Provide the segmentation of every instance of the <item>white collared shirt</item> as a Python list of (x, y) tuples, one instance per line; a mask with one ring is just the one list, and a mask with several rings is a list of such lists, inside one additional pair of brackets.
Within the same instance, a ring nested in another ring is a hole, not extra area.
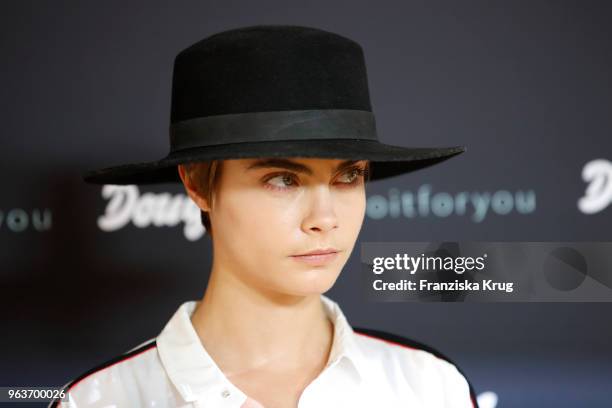
[[(412, 343), (408, 345), (392, 335), (384, 336), (384, 332), (371, 332), (355, 330), (349, 325), (338, 304), (321, 294), (325, 311), (335, 326), (331, 352), (326, 367), (304, 390), (299, 399), (298, 408), (353, 407), (469, 408), (476, 407), (474, 395), (466, 379), (453, 364), (429, 351), (418, 348)], [(197, 301), (189, 301), (182, 304), (158, 336), (71, 381), (66, 387), (70, 402), (59, 405), (66, 408), (103, 407), (112, 408), (135, 407), (203, 407), (235, 408), (259, 406), (229, 381), (203, 346), (190, 320)]]

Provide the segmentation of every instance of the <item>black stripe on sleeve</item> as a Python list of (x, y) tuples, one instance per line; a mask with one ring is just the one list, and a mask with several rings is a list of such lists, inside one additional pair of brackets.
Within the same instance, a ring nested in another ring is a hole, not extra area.
[[(156, 339), (152, 339), (141, 346), (124, 354), (115, 357), (90, 369), (72, 380), (63, 387), (64, 393), (68, 393), (68, 391), (82, 380), (104, 369), (121, 362), (127, 360), (152, 348), (156, 347)], [(48, 406), (48, 408), (57, 408), (61, 407), (61, 398), (52, 401)]]
[(378, 330), (354, 327), (353, 330), (358, 333), (388, 341), (413, 348), (429, 352), (435, 356), (450, 363), (455, 366), (460, 373), (461, 373), (468, 383), (471, 401), (474, 408), (478, 408), (476, 393), (470, 381), (463, 371), (449, 358), (434, 348), (422, 343), (402, 336)]

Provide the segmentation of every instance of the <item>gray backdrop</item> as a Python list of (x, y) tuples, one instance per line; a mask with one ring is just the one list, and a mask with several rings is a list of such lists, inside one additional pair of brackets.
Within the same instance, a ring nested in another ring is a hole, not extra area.
[[(116, 164), (157, 159), (167, 154), (172, 62), (177, 51), (217, 31), (253, 24), (295, 24), (327, 29), (354, 39), (364, 46), (372, 101), (381, 141), (392, 144), (423, 146), (466, 145), (469, 151), (437, 167), (368, 185), (368, 213), (359, 241), (487, 240), (492, 241), (612, 241), (612, 206), (607, 206), (592, 215), (581, 212), (577, 204), (588, 184), (580, 177), (583, 167), (594, 159), (612, 160), (612, 86), (611, 3), (602, 1), (339, 2), (233, 1), (186, 2), (61, 2), (25, 1), (4, 4), (0, 19), (2, 147), (0, 217), (0, 268), (2, 322), (0, 385), (59, 385), (90, 368), (158, 334), (181, 302), (202, 297), (210, 262), (209, 239), (186, 240), (182, 226), (137, 228), (133, 224), (112, 232), (101, 231), (95, 222), (107, 206), (100, 187), (83, 184), (79, 176), (86, 170)], [(457, 362), (479, 392), (494, 391), (499, 398), (498, 407), (609, 407), (612, 366), (612, 303), (461, 304), (457, 303), (367, 303), (360, 294), (358, 246), (329, 296), (340, 303), (352, 325), (390, 331), (430, 344)], [(428, 189), (438, 199), (425, 211), (402, 213), (393, 210), (392, 198)], [(471, 198), (498, 197), (484, 215), (470, 205), (446, 214), (439, 204), (464, 192)], [(140, 188), (140, 192), (182, 192), (178, 185)], [(501, 205), (498, 198), (512, 196), (513, 206)]]

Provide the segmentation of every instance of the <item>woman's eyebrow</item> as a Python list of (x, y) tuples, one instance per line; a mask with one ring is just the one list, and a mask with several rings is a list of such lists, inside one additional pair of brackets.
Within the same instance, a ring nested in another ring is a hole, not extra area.
[[(300, 173), (304, 173), (308, 175), (312, 175), (313, 173), (312, 169), (307, 166), (290, 160), (279, 158), (271, 158), (267, 159), (261, 159), (256, 161), (247, 167), (247, 170), (265, 168), (282, 168)], [(335, 172), (342, 170), (362, 160), (348, 160), (343, 162), (342, 162), (335, 168)]]

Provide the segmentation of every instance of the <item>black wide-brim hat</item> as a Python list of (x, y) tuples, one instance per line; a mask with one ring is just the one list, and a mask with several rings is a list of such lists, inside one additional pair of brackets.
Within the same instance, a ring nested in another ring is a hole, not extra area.
[[(169, 155), (159, 160), (122, 165), (88, 172), (83, 178), (87, 182), (98, 184), (144, 184), (170, 182), (181, 182), (176, 165), (191, 162), (245, 158), (288, 157), (321, 158), (370, 161), (370, 181), (376, 180), (410, 172), (439, 163), (465, 151), (465, 147), (407, 147), (384, 144), (379, 142), (370, 101), (365, 61), (361, 46), (354, 41), (334, 33), (310, 27), (281, 25), (259, 25), (225, 31), (208, 37), (183, 50), (175, 57), (173, 74)], [(410, 137), (406, 134), (405, 141), (410, 145)]]

